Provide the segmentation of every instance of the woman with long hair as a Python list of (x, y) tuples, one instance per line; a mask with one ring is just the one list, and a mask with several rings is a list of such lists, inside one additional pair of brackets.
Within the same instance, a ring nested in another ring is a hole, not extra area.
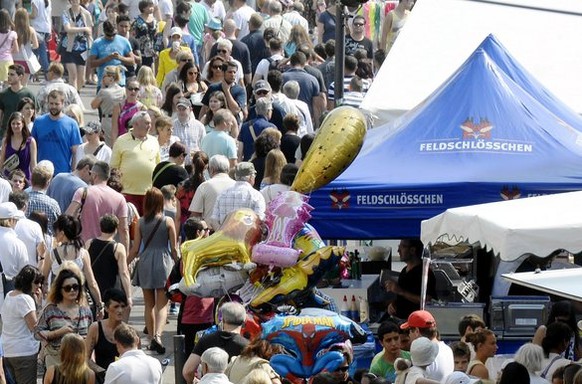
[(192, 154), (192, 174), (188, 179), (178, 185), (178, 189), (176, 193), (176, 197), (179, 201), (181, 214), (181, 224), (184, 224), (190, 215), (189, 208), (193, 197), (197, 189), (205, 180), (204, 173), (208, 166), (209, 159), (205, 152), (199, 151)]
[(27, 180), (30, 180), (32, 169), (36, 166), (37, 160), (37, 145), (35, 140), (31, 135), (23, 115), (21, 112), (13, 112), (8, 121), (8, 127), (0, 152), (0, 162), (3, 168), (3, 173), (7, 178), (13, 170), (18, 169), (23, 171)]
[(94, 275), (89, 254), (83, 247), (83, 243), (81, 237), (81, 225), (78, 219), (70, 215), (63, 214), (59, 216), (53, 224), (53, 234), (57, 244), (51, 253), (49, 253), (44, 261), (42, 272), (46, 280), (51, 272), (55, 276), (66, 261), (72, 261), (82, 272), (87, 281), (88, 288), (97, 307), (97, 316), (102, 315), (103, 308), (101, 300), (101, 296), (97, 282)]
[(77, 334), (66, 334), (62, 339), (60, 350), (60, 364), (49, 366), (43, 379), (43, 384), (50, 384), (54, 383), (63, 384), (95, 384), (95, 374), (88, 366), (86, 358), (86, 347), (83, 338)]
[(34, 337), (47, 343), (44, 348), (45, 364), (46, 368), (59, 363), (59, 350), (64, 335), (73, 333), (86, 337), (89, 326), (92, 322), (92, 316), (83, 287), (84, 281), (81, 271), (75, 263), (67, 261), (60, 270), (51, 285), (47, 298), (47, 304), (40, 315)]
[(209, 85), (214, 83), (221, 82), (224, 77), (224, 73), (223, 64), (225, 63), (225, 59), (220, 56), (214, 56), (209, 60), (207, 77), (203, 80)]
[(475, 349), (475, 356), (474, 360), (470, 361), (466, 373), (469, 375), (481, 378), (484, 383), (494, 383), (494, 378), (490, 377), (489, 371), (485, 364), (489, 358), (495, 356), (497, 349), (496, 336), (490, 329), (480, 329), (473, 333), (466, 335), (466, 341), (472, 343)]
[(31, 7), (30, 22), (37, 36), (38, 48), (34, 52), (38, 58), (46, 78), (49, 65), (49, 59), (47, 47), (47, 41), (51, 34), (52, 27), (51, 20), (52, 6), (50, 0), (31, 0)]
[(25, 124), (30, 132), (31, 132), (34, 122), (36, 116), (35, 111), (36, 113), (36, 109), (35, 102), (31, 98), (27, 97), (23, 97), (19, 102), (17, 106), (17, 111), (21, 112), (24, 118)]
[(64, 108), (63, 113), (77, 122), (78, 125), (80, 130), (81, 136), (84, 136), (84, 127), (85, 123), (84, 116), (84, 112), (82, 106), (77, 104), (71, 104)]
[(146, 66), (142, 66), (139, 70), (137, 76), (137, 80), (140, 85), (140, 90), (138, 94), (138, 98), (142, 104), (149, 108), (151, 106), (161, 106), (163, 99), (162, 91), (158, 88), (155, 76), (151, 68)]
[(18, 37), (14, 29), (14, 25), (7, 9), (0, 9), (0, 39), (3, 43), (0, 46), (0, 88), (8, 78), (8, 67), (13, 64), (13, 54), (18, 53), (19, 49), (18, 42)]
[(273, 370), (269, 364), (270, 358), (274, 355), (282, 352), (282, 347), (260, 338), (254, 338), (243, 350), (240, 355), (230, 362), (225, 372), (231, 382), (236, 383), (241, 383), (244, 379), (252, 370), (257, 368), (263, 370), (269, 375), (272, 384), (281, 384), (280, 376)]
[(300, 25), (294, 25), (291, 30), (288, 41), (284, 45), (284, 50), (285, 56), (289, 58), (290, 56), (294, 54), (298, 47), (304, 45), (308, 45), (313, 50), (313, 45), (309, 36), (308, 32)]
[(208, 133), (214, 130), (214, 125), (213, 121), (214, 113), (220, 109), (226, 108), (226, 98), (225, 94), (221, 91), (215, 91), (210, 95), (209, 102), (209, 107), (206, 113), (201, 117), (200, 121), (205, 125), (206, 133)]
[[(183, 93), (186, 98), (190, 99), (192, 95), (197, 94), (203, 94), (207, 90), (208, 86), (201, 79), (200, 69), (198, 65), (188, 62), (182, 68), (178, 75), (179, 80), (178, 85), (180, 86)], [(200, 102), (202, 98), (200, 95)]]
[(165, 353), (165, 348), (161, 341), (161, 335), (166, 324), (168, 299), (165, 292), (165, 284), (173, 266), (177, 261), (176, 238), (176, 230), (172, 218), (163, 216), (164, 202), (163, 195), (160, 190), (154, 187), (146, 191), (144, 202), (144, 215), (140, 219), (134, 235), (134, 243), (129, 253), (128, 264), (139, 255), (134, 277), (133, 284), (142, 288), (145, 307), (144, 313), (146, 326), (151, 342), (149, 348), (160, 354)]
[(25, 58), (34, 56), (33, 50), (37, 49), (39, 45), (36, 33), (32, 26), (30, 25), (29, 15), (25, 8), (20, 8), (15, 12), (14, 23), (15, 27), (14, 29), (18, 36), (17, 41), (19, 48), (19, 52), (14, 54), (13, 57), (14, 62), (23, 66), (25, 70), (25, 74), (22, 80), (22, 85), (26, 86), (28, 82), (30, 75), (37, 72), (33, 73), (31, 68), (29, 68)]
[(179, 85), (175, 83), (171, 83), (167, 88), (164, 102), (161, 107), (161, 110), (169, 117), (173, 118), (177, 110), (177, 103), (179, 99), (183, 97), (182, 91)]
[(65, 10), (62, 16), (64, 33), (61, 43), (63, 50), (61, 57), (61, 61), (64, 65), (69, 75), (69, 84), (73, 85), (79, 92), (85, 84), (86, 55), (92, 43), (92, 29), (93, 23), (91, 14), (81, 6), (80, 0), (69, 0), (70, 7)]
[(126, 90), (119, 84), (121, 80), (121, 70), (119, 66), (105, 66), (101, 82), (101, 87), (96, 96), (91, 102), (91, 107), (94, 109), (99, 109), (104, 137), (106, 145), (113, 147), (112, 131), (113, 113), (114, 107), (120, 105), (123, 101), (126, 95)]
[(37, 324), (36, 307), (42, 302), (42, 292), (43, 276), (35, 266), (27, 265), (14, 278), (15, 289), (6, 294), (1, 313), (3, 321), (2, 340), (4, 363), (17, 383), (30, 384), (36, 384), (36, 368), (39, 343), (34, 337), (34, 331)]
[(280, 183), (280, 178), (282, 169), (287, 163), (286, 159), (283, 153), (280, 149), (276, 148), (268, 152), (265, 161), (265, 167), (264, 176), (260, 185), (261, 190), (267, 186)]
[(87, 359), (91, 368), (102, 378), (104, 379), (105, 372), (111, 363), (115, 361), (119, 354), (117, 350), (113, 335), (116, 328), (124, 321), (124, 317), (128, 303), (126, 294), (121, 289), (111, 288), (104, 292), (104, 296), (105, 310), (108, 315), (107, 319), (94, 322), (89, 328), (88, 334), (85, 341), (87, 352)]
[(114, 105), (112, 113), (112, 123), (111, 136), (112, 144), (120, 136), (128, 132), (129, 128), (129, 122), (136, 113), (141, 110), (143, 105), (139, 100), (138, 96), (140, 89), (140, 83), (136, 80), (131, 80), (126, 83), (126, 97), (121, 103)]

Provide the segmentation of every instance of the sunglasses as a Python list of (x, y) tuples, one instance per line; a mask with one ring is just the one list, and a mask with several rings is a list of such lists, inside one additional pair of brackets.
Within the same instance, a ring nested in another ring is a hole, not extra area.
[(216, 65), (212, 66), (212, 68), (218, 70), (222, 70), (222, 65)]
[(139, 87), (128, 87), (127, 89), (130, 91), (139, 91)]
[(266, 95), (270, 92), (266, 90), (258, 90), (260, 91), (256, 91), (255, 94), (260, 95)]
[(219, 53), (228, 53), (228, 50), (222, 49), (216, 51)]
[(184, 62), (188, 62), (192, 63), (194, 61), (190, 59), (182, 59), (179, 61)]
[(210, 228), (207, 227), (205, 228), (200, 229), (203, 231), (210, 232)]
[(343, 367), (338, 367), (336, 370), (336, 372), (348, 372), (349, 368), (349, 366), (341, 366)]
[(78, 292), (80, 287), (79, 284), (75, 284), (71, 285), (67, 285), (62, 287), (62, 288), (65, 292), (69, 292), (73, 291)]
[(365, 25), (362, 23), (353, 23), (353, 26), (359, 27), (363, 27)]

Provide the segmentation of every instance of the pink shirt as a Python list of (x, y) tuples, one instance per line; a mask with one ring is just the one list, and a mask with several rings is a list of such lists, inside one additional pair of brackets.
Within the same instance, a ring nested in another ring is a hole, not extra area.
[[(84, 241), (97, 237), (101, 234), (99, 222), (100, 217), (106, 214), (114, 214), (118, 219), (123, 217), (128, 218), (128, 212), (127, 204), (123, 195), (117, 192), (108, 186), (103, 184), (97, 185), (89, 186), (87, 190), (87, 196), (81, 214), (81, 219), (82, 231), (81, 236)], [(82, 197), (84, 188), (79, 188), (75, 193), (72, 200), (80, 204)]]
[(185, 324), (197, 324), (214, 323), (213, 314), (214, 298), (202, 298), (195, 296), (187, 296), (186, 301), (181, 305), (184, 305), (184, 309), (182, 317), (182, 322)]
[(10, 31), (4, 34), (0, 32), (0, 61), (13, 61), (11, 50), (13, 41), (17, 40), (17, 35), (15, 31)]

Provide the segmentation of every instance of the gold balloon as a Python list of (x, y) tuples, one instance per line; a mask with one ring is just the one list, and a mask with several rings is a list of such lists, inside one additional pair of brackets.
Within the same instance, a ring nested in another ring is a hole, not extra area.
[(183, 263), (183, 269), (184, 282), (186, 286), (190, 286), (196, 283), (196, 276), (201, 268), (216, 267), (236, 262), (243, 263), (250, 263), (250, 249), (261, 239), (261, 221), (255, 212), (249, 209), (239, 209), (228, 216), (220, 229), (212, 235), (204, 239), (190, 241), (184, 242), (181, 248)]
[(344, 171), (353, 161), (361, 149), (366, 131), (366, 117), (357, 109), (346, 105), (335, 109), (325, 118), (304, 160), (292, 185), (291, 189), (300, 193), (307, 194), (328, 184)]

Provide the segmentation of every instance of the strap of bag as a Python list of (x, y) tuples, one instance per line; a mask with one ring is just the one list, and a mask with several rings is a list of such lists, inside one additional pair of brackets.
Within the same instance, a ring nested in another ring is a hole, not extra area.
[(539, 376), (545, 379), (549, 371), (552, 366), (561, 356), (560, 355), (556, 355), (558, 356), (554, 357), (548, 365), (543, 371)]
[(59, 266), (60, 265), (62, 264), (62, 260), (59, 254), (58, 253), (57, 248), (54, 248), (53, 251), (55, 258)]
[[(94, 266), (103, 254), (105, 250), (109, 247), (110, 244), (114, 243), (113, 241), (109, 241), (101, 250), (98, 254), (95, 259), (91, 264), (92, 268)], [(114, 249), (114, 253), (116, 248), (116, 246)]]
[(256, 135), (254, 128), (254, 120), (253, 123), (250, 124), (249, 129), (252, 139), (253, 137), (253, 142), (256, 141), (257, 136)]
[(2, 48), (6, 42), (10, 34), (10, 30), (9, 32), (7, 32), (6, 36), (0, 45), (0, 48)]
[(88, 187), (84, 187), (83, 190), (83, 192), (81, 197), (80, 206), (77, 214), (79, 218), (80, 216), (82, 211), (85, 203), (86, 201), (88, 191)]
[(155, 182), (162, 172), (174, 164), (171, 162), (169, 162), (161, 168), (154, 176), (152, 180), (152, 184), (155, 184)]
[(153, 238), (153, 236), (156, 232), (162, 221), (162, 219), (161, 217), (158, 221), (150, 234), (147, 239), (142, 250), (142, 252), (145, 251)]
[(106, 143), (101, 143), (96, 149), (93, 153), (93, 156), (97, 156), (97, 155), (101, 149), (102, 149), (105, 144)]

